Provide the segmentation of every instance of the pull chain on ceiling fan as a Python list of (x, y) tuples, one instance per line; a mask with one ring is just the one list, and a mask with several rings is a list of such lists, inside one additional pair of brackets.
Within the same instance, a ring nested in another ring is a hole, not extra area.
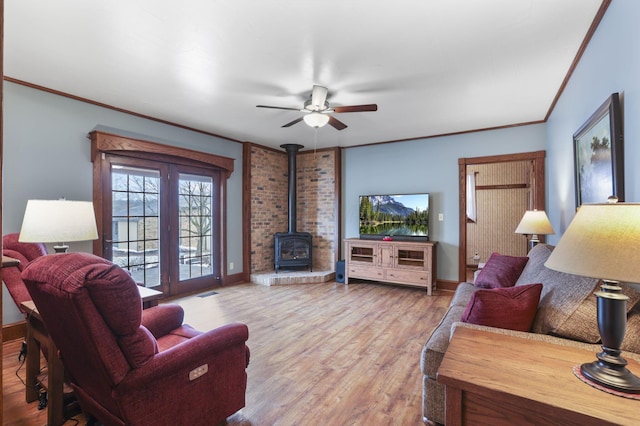
[(273, 106), (261, 105), (256, 106), (262, 108), (289, 110), (298, 111), (306, 114), (282, 126), (283, 127), (289, 127), (303, 120), (308, 125), (316, 129), (325, 125), (328, 123), (337, 130), (343, 130), (348, 126), (331, 115), (331, 113), (364, 112), (371, 111), (377, 111), (377, 104), (372, 104), (345, 106), (340, 106), (331, 108), (327, 100), (328, 88), (314, 84), (310, 99), (304, 102), (303, 108), (294, 108)]

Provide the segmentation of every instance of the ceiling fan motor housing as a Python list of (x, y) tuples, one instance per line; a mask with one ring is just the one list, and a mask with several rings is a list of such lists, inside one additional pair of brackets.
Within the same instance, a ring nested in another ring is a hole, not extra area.
[(304, 109), (310, 111), (323, 111), (328, 109), (329, 107), (329, 103), (325, 100), (323, 107), (319, 108), (316, 108), (313, 104), (311, 99), (310, 99), (304, 102)]

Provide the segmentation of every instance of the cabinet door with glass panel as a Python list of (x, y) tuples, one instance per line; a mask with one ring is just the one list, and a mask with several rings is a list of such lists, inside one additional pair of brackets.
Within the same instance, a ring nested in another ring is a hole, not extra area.
[(423, 247), (416, 247), (404, 245), (398, 245), (394, 247), (394, 267), (399, 269), (420, 270), (425, 270), (426, 265), (430, 264), (429, 258), (429, 250)]

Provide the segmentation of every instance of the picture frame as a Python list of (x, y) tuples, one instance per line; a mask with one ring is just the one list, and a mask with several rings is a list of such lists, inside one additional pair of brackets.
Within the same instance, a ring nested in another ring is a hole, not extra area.
[(619, 94), (614, 92), (573, 135), (574, 145), (575, 193), (577, 207), (587, 203), (603, 203), (609, 201), (609, 197), (614, 196), (620, 201), (624, 201), (624, 177), (623, 140)]

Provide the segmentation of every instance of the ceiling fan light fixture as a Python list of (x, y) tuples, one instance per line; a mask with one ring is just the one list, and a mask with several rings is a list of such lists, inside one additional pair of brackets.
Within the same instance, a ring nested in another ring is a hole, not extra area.
[(302, 117), (307, 125), (314, 128), (318, 128), (322, 127), (327, 124), (329, 120), (329, 116), (318, 112), (313, 112)]

